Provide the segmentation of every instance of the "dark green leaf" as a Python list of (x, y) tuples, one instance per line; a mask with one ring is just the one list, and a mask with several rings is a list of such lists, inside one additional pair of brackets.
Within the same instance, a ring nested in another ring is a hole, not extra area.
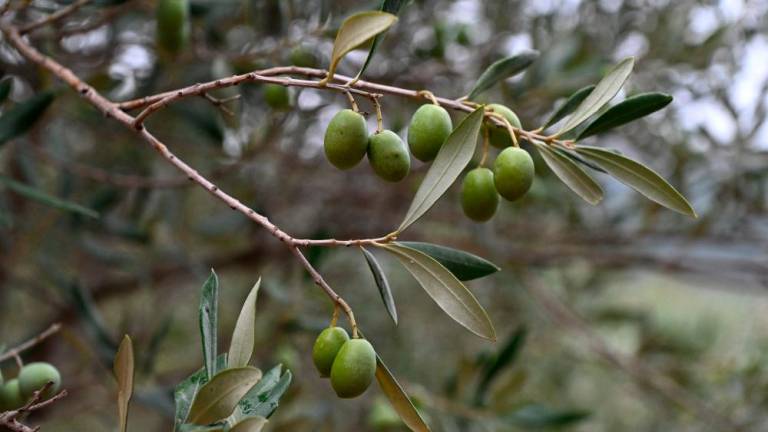
[(669, 95), (660, 93), (643, 93), (628, 98), (607, 110), (591, 123), (585, 130), (580, 133), (576, 139), (579, 140), (592, 135), (598, 134), (648, 115), (663, 108), (672, 102), (673, 98)]
[(453, 183), (470, 161), (475, 151), (478, 136), (484, 115), (484, 107), (479, 107), (462, 121), (447, 138), (425, 176), (403, 220), (397, 230), (399, 232), (403, 231), (428, 211)]
[(99, 218), (99, 214), (93, 210), (76, 203), (53, 196), (33, 187), (16, 181), (10, 178), (0, 175), (0, 184), (24, 197), (54, 208), (71, 212), (92, 218)]
[(361, 249), (369, 267), (380, 294), (385, 307), (396, 326), (398, 322), (396, 307), (388, 281), (381, 267), (373, 254), (361, 246)]
[(579, 105), (571, 116), (559, 130), (558, 135), (561, 135), (580, 125), (583, 122), (596, 113), (607, 103), (612, 99), (621, 88), (631, 72), (634, 65), (634, 57), (628, 57), (612, 68), (589, 95)]
[(542, 128), (548, 128), (561, 120), (573, 112), (581, 103), (594, 89), (596, 85), (589, 85), (578, 90), (569, 96), (567, 99), (547, 121)]
[[(253, 388), (243, 397), (239, 403), (235, 416), (240, 419), (252, 416), (260, 416), (265, 418), (269, 418), (278, 406), (280, 399), (288, 388), (292, 380), (292, 373), (287, 369), (284, 374), (275, 382), (274, 375), (269, 378), (269, 381), (262, 386), (257, 385)], [(281, 366), (273, 368), (279, 376)], [(271, 369), (270, 373), (273, 373)]]
[(526, 50), (515, 55), (497, 61), (490, 65), (480, 76), (472, 88), (467, 97), (471, 100), (484, 91), (488, 89), (498, 82), (515, 75), (521, 72), (532, 64), (539, 56), (539, 52), (534, 50)]
[(572, 150), (568, 148), (555, 144), (554, 146), (559, 153), (580, 164), (593, 170), (607, 174), (607, 171), (606, 171), (597, 165), (591, 162), (580, 156)]
[(570, 159), (559, 152), (557, 148), (552, 148), (548, 145), (537, 141), (533, 141), (546, 164), (559, 179), (578, 195), (590, 204), (595, 205), (601, 201), (603, 197), (603, 191), (599, 184), (593, 179), (580, 167)]
[(525, 327), (521, 325), (517, 328), (504, 345), (500, 352), (486, 363), (476, 390), (476, 402), (482, 403), (488, 388), (496, 376), (506, 367), (512, 364), (520, 352), (525, 342), (527, 332)]
[(35, 122), (40, 118), (46, 109), (54, 99), (53, 93), (49, 92), (44, 92), (38, 94), (27, 100), (19, 103), (15, 105), (0, 116), (0, 146), (9, 140), (22, 134), (32, 127)]
[(430, 256), (436, 260), (451, 272), (457, 278), (462, 281), (474, 280), (491, 274), (500, 270), (500, 268), (491, 262), (471, 253), (448, 247), (424, 242), (408, 242), (404, 241), (398, 243), (420, 251)]
[(7, 98), (9, 96), (12, 89), (13, 80), (9, 76), (0, 80), (0, 104), (2, 104)]
[[(355, 78), (355, 81), (361, 77), (369, 65), (379, 45), (383, 39), (386, 33), (386, 31), (375, 36), (367, 57), (363, 65)], [(402, 7), (411, 0), (383, 0), (381, 4), (380, 11), (390, 13), (394, 15), (398, 15)]]
[(380, 388), (402, 420), (412, 432), (429, 432), (430, 430), (428, 426), (416, 409), (408, 396), (384, 363), (380, 356), (377, 355), (377, 366), (375, 375)]
[(583, 156), (591, 160), (606, 170), (609, 174), (623, 183), (633, 188), (648, 198), (668, 208), (685, 215), (696, 217), (696, 212), (682, 195), (665, 180), (654, 171), (638, 162), (609, 150), (596, 147), (584, 146), (577, 146), (576, 151)]
[(212, 268), (211, 274), (204, 284), (202, 288), (199, 316), (199, 321), (202, 343), (203, 355), (204, 363), (207, 374), (209, 380), (217, 373), (215, 361), (217, 356), (217, 322), (218, 300), (218, 277)]
[(503, 416), (504, 421), (520, 428), (529, 429), (552, 428), (558, 428), (572, 425), (585, 419), (591, 414), (587, 411), (577, 410), (567, 410), (561, 411), (552, 409), (541, 405), (531, 404), (518, 409), (510, 414)]

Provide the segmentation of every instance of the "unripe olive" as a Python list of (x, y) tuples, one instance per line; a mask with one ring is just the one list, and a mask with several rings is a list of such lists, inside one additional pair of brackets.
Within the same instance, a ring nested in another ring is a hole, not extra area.
[(339, 351), (342, 347), (349, 339), (347, 332), (341, 327), (330, 327), (323, 330), (318, 336), (313, 347), (313, 351), (312, 355), (315, 366), (322, 377), (326, 377), (330, 376), (333, 363)]
[[(486, 124), (482, 127), (488, 128), (490, 144), (498, 148), (505, 148), (512, 145), (512, 141), (509, 132), (506, 128), (496, 125), (496, 123), (492, 123), (488, 120), (486, 120)], [(520, 120), (514, 112), (506, 106), (498, 104), (489, 104), (486, 109), (493, 112), (500, 114), (509, 121), (510, 124), (514, 127), (520, 128), (521, 126)]]
[(498, 195), (494, 183), (494, 177), (493, 173), (489, 168), (479, 167), (468, 172), (462, 183), (462, 189), (461, 200), (464, 213), (471, 219), (480, 222), (488, 221), (495, 213), (498, 206)]
[(398, 135), (388, 129), (383, 131), (375, 133), (370, 136), (367, 154), (370, 163), (375, 173), (381, 178), (390, 182), (396, 182), (401, 180), (406, 177), (410, 169), (410, 156), (405, 145)]
[(529, 153), (522, 149), (515, 147), (510, 147), (502, 151), (497, 157), (494, 164), (494, 182), (497, 190), (501, 196), (508, 200), (513, 201), (523, 196), (530, 188), (532, 184), (535, 170), (533, 161)]
[(335, 166), (340, 169), (348, 169), (354, 167), (363, 158), (366, 153), (368, 142), (368, 134), (365, 120), (361, 114), (349, 109), (344, 109), (336, 114), (329, 124), (325, 134), (324, 143), (324, 148), (327, 159)]
[(23, 397), (27, 399), (33, 395), (35, 391), (39, 390), (45, 386), (49, 381), (53, 384), (42, 394), (42, 398), (46, 399), (54, 395), (58, 390), (61, 383), (61, 377), (59, 371), (49, 363), (41, 362), (26, 364), (21, 370), (18, 377), (20, 391)]
[(334, 390), (339, 398), (354, 398), (364, 393), (371, 383), (375, 375), (376, 367), (376, 355), (372, 346), (367, 340), (361, 339), (351, 339), (344, 344), (338, 353), (333, 363), (331, 373), (331, 383)]
[(318, 63), (316, 55), (310, 50), (306, 48), (301, 47), (297, 47), (291, 51), (290, 56), (290, 60), (291, 64), (301, 67), (317, 67)]
[(14, 410), (21, 407), (26, 403), (26, 399), (22, 395), (20, 391), (18, 379), (12, 379), (0, 387), (0, 412), (11, 410)]
[(157, 34), (157, 42), (160, 47), (166, 51), (172, 54), (178, 53), (186, 44), (189, 37), (189, 7), (188, 0), (159, 0), (156, 8)]
[(425, 162), (433, 160), (446, 139), (452, 131), (452, 123), (449, 113), (443, 108), (434, 104), (422, 105), (413, 115), (408, 131), (408, 144), (413, 155), (418, 159)]
[(287, 87), (277, 84), (268, 83), (264, 85), (263, 92), (265, 101), (269, 107), (275, 110), (286, 110), (290, 108), (291, 104), (291, 100), (289, 91)]

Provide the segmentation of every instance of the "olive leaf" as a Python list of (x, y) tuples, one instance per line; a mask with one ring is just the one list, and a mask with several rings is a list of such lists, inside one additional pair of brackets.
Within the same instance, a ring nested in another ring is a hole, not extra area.
[(547, 165), (560, 180), (574, 192), (590, 204), (595, 205), (599, 203), (603, 197), (603, 191), (599, 184), (572, 160), (560, 153), (559, 149), (553, 148), (539, 141), (533, 141), (533, 142)]
[(500, 81), (513, 76), (521, 72), (531, 65), (539, 56), (539, 52), (535, 50), (525, 50), (517, 54), (498, 60), (489, 66), (480, 76), (468, 94), (467, 98), (471, 100)]
[(278, 365), (269, 371), (261, 381), (243, 396), (237, 407), (233, 416), (237, 420), (251, 416), (259, 416), (267, 418), (271, 416), (279, 404), (279, 400), (288, 388), (292, 380), (292, 373), (288, 369), (281, 375), (282, 369), (282, 365)]
[(397, 326), (398, 320), (396, 307), (388, 281), (380, 265), (373, 254), (369, 251), (362, 247), (360, 248), (365, 258), (378, 289), (386, 310)]
[[(353, 80), (353, 82), (358, 81), (369, 65), (379, 45), (385, 36), (385, 31), (375, 36), (367, 57), (363, 65), (358, 73)], [(381, 4), (380, 11), (393, 14), (398, 15), (402, 7), (410, 1), (408, 0), (383, 0)]]
[(377, 11), (370, 11), (357, 13), (348, 17), (341, 25), (335, 39), (329, 68), (327, 77), (321, 81), (325, 83), (331, 80), (339, 63), (345, 55), (368, 40), (388, 29), (393, 24), (397, 21), (397, 17), (389, 13)]
[(418, 432), (428, 432), (430, 429), (414, 406), (410, 399), (389, 370), (379, 355), (376, 355), (377, 364), (375, 376), (380, 388), (402, 420), (411, 431)]
[(557, 135), (561, 135), (576, 127), (596, 113), (615, 96), (631, 73), (634, 63), (634, 57), (628, 57), (613, 67), (597, 85), (593, 91), (580, 103), (574, 112), (560, 129)]
[(24, 184), (5, 176), (0, 175), (0, 185), (4, 186), (18, 194), (24, 197), (54, 208), (75, 213), (81, 215), (92, 218), (99, 218), (99, 213), (91, 209), (76, 203), (53, 196), (45, 192), (31, 186)]
[(255, 330), (256, 308), (256, 302), (261, 280), (260, 277), (249, 293), (243, 305), (235, 326), (228, 354), (228, 363), (230, 367), (246, 366), (250, 360), (255, 344)]
[(672, 102), (673, 97), (669, 95), (661, 93), (642, 93), (628, 98), (605, 111), (577, 136), (576, 140), (580, 140), (587, 137), (604, 132), (655, 112), (665, 107)]
[(134, 358), (133, 347), (131, 339), (128, 335), (125, 335), (118, 349), (113, 366), (113, 370), (118, 386), (118, 411), (120, 424), (119, 431), (124, 432), (127, 430), (127, 425), (129, 404), (133, 393), (134, 371)]
[(260, 432), (267, 423), (268, 421), (265, 417), (252, 416), (254, 417), (249, 417), (242, 420), (230, 428), (228, 432)]
[(422, 252), (398, 243), (392, 243), (379, 246), (394, 255), (413, 276), (444, 312), (457, 322), (476, 335), (493, 341), (496, 337), (494, 328), (486, 312), (471, 292), (448, 270), (433, 258)]
[(479, 256), (460, 250), (444, 246), (422, 242), (412, 242), (404, 241), (398, 243), (400, 244), (422, 252), (435, 259), (461, 281), (466, 281), (480, 278), (496, 272), (501, 269), (493, 263)]
[(453, 183), (469, 162), (474, 154), (481, 125), (484, 114), (484, 108), (480, 107), (466, 117), (447, 138), (425, 176), (403, 220), (396, 231), (400, 233), (425, 214)]
[(200, 425), (207, 425), (227, 417), (231, 414), (241, 399), (262, 377), (261, 371), (253, 367), (227, 368), (218, 373), (209, 381), (202, 386), (197, 393), (192, 403), (188, 417), (189, 422)]
[[(178, 428), (186, 421), (193, 401), (199, 389), (208, 381), (206, 369), (201, 368), (181, 382), (174, 388), (175, 417), (175, 426)], [(222, 354), (217, 357), (217, 370), (223, 370), (227, 367), (226, 360), (226, 354)]]
[(4, 144), (9, 140), (18, 136), (29, 130), (42, 115), (53, 100), (54, 96), (52, 92), (44, 92), (36, 95), (29, 99), (15, 105), (0, 116), (0, 146)]
[(481, 403), (493, 379), (506, 367), (512, 364), (519, 354), (524, 344), (527, 333), (525, 326), (520, 325), (512, 334), (498, 354), (494, 356), (486, 363), (476, 390), (475, 399), (478, 403)]
[(218, 300), (218, 278), (214, 270), (211, 268), (211, 274), (202, 287), (202, 292), (199, 313), (199, 321), (202, 343), (204, 364), (209, 381), (216, 374), (217, 340), (217, 322)]
[(517, 409), (513, 412), (503, 417), (504, 421), (517, 427), (529, 429), (556, 428), (574, 424), (587, 418), (591, 414), (587, 411), (577, 410), (568, 410), (562, 411), (536, 404), (529, 404)]
[(589, 94), (593, 91), (596, 86), (594, 85), (588, 85), (578, 90), (569, 96), (566, 100), (552, 115), (545, 123), (542, 128), (547, 128), (555, 124), (573, 112)]
[(576, 146), (576, 152), (592, 161), (604, 169), (612, 176), (628, 186), (636, 190), (651, 200), (679, 213), (693, 217), (697, 217), (696, 213), (689, 203), (680, 193), (658, 174), (649, 168), (638, 162), (612, 151), (596, 147), (586, 146)]

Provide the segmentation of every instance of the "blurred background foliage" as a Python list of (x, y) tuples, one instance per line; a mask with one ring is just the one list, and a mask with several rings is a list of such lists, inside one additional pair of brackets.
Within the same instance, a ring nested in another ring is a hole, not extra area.
[[(445, 317), (410, 277), (386, 258), (400, 319), (393, 327), (362, 257), (352, 249), (310, 250), (311, 260), (353, 307), (367, 336), (416, 400), (435, 431), (525, 430), (564, 426), (576, 431), (731, 430), (759, 431), (768, 429), (768, 219), (766, 215), (768, 164), (768, 62), (768, 3), (763, 1), (575, 0), (519, 1), (411, 1), (384, 40), (364, 79), (456, 97), (464, 95), (488, 63), (530, 47), (542, 55), (524, 74), (494, 87), (484, 98), (514, 107), (526, 129), (536, 129), (564, 96), (599, 79), (614, 61), (633, 54), (638, 61), (622, 95), (658, 90), (676, 97), (666, 110), (591, 140), (596, 145), (619, 149), (656, 169), (691, 200), (700, 217), (694, 221), (663, 209), (605, 176), (606, 200), (593, 208), (571, 193), (540, 164), (532, 193), (520, 202), (504, 204), (493, 221), (479, 226), (462, 217), (456, 185), (405, 237), (470, 250), (501, 265), (503, 272), (468, 284), (495, 322), (501, 340), (495, 345), (476, 338)], [(0, 342), (11, 344), (62, 320), (66, 330), (25, 357), (48, 360), (61, 368), (70, 396), (42, 414), (46, 431), (111, 429), (115, 423), (115, 389), (109, 367), (121, 334), (132, 334), (139, 367), (131, 423), (132, 430), (168, 430), (173, 415), (169, 389), (201, 364), (196, 319), (198, 289), (212, 266), (222, 279), (220, 326), (231, 330), (243, 299), (259, 275), (263, 280), (258, 306), (256, 362), (263, 370), (280, 361), (296, 375), (268, 430), (402, 430), (376, 389), (353, 401), (339, 401), (311, 366), (310, 351), (316, 332), (328, 323), (332, 306), (278, 241), (174, 172), (135, 136), (116, 127), (46, 73), (25, 63), (6, 44), (0, 44), (0, 68), (14, 79), (11, 100), (22, 101), (47, 88), (57, 95), (43, 118), (24, 136), (7, 142), (0, 150), (2, 175), (97, 211), (98, 220), (25, 200), (7, 186), (0, 193)], [(365, 163), (346, 173), (333, 169), (322, 156), (323, 127), (347, 100), (337, 93), (292, 89), (293, 110), (273, 111), (263, 102), (261, 85), (249, 84), (216, 93), (219, 98), (240, 94), (231, 117), (201, 98), (184, 101), (152, 117), (148, 124), (180, 157), (296, 237), (362, 238), (385, 234), (399, 223), (426, 167), (418, 162), (406, 182), (394, 186), (377, 179)], [(153, 1), (95, 2), (56, 27), (34, 33), (33, 42), (117, 101), (274, 65), (327, 66), (335, 29), (349, 13), (379, 7), (375, 1), (192, 0), (192, 43), (176, 58), (155, 49)], [(382, 99), (385, 126), (402, 135), (418, 102), (387, 96)], [(34, 20), (67, 2), (37, 0), (20, 18)], [(367, 54), (360, 49), (343, 61), (338, 72), (354, 76)], [(493, 371), (503, 352), (510, 361)], [(13, 362), (1, 365), (12, 376)]]

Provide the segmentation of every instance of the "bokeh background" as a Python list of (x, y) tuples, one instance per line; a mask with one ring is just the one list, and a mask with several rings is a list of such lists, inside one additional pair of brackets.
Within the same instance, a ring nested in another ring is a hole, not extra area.
[[(590, 144), (618, 149), (657, 170), (690, 199), (700, 216), (695, 221), (663, 209), (608, 177), (600, 176), (607, 198), (597, 208), (585, 204), (540, 165), (532, 192), (515, 204), (504, 203), (491, 223), (477, 225), (462, 216), (456, 185), (405, 237), (469, 250), (496, 262), (504, 271), (468, 284), (493, 319), (501, 339), (495, 345), (475, 337), (447, 318), (401, 267), (382, 255), (401, 317), (396, 328), (388, 318), (362, 256), (355, 249), (309, 250), (309, 257), (333, 287), (349, 301), (366, 333), (438, 431), (508, 431), (560, 426), (575, 431), (768, 431), (768, 121), (768, 2), (760, 0), (448, 1), (411, 1), (382, 44), (365, 79), (457, 98), (464, 95), (487, 64), (525, 49), (538, 49), (542, 56), (525, 73), (495, 86), (484, 99), (512, 106), (527, 129), (537, 128), (563, 99), (578, 88), (598, 81), (609, 66), (627, 55), (637, 56), (636, 70), (618, 97), (645, 91), (669, 92), (675, 99), (668, 109), (591, 140)], [(99, 220), (82, 218), (23, 199), (7, 189), (0, 190), (0, 342), (11, 345), (60, 320), (66, 329), (25, 356), (26, 361), (45, 359), (61, 368), (69, 397), (34, 418), (46, 431), (115, 430), (117, 422), (111, 360), (121, 335), (132, 334), (140, 366), (130, 429), (167, 431), (172, 421), (171, 388), (202, 364), (196, 320), (199, 289), (213, 266), (222, 280), (220, 331), (223, 350), (248, 289), (261, 276), (255, 363), (264, 370), (282, 362), (296, 377), (267, 429), (274, 431), (400, 430), (377, 389), (353, 401), (339, 400), (311, 366), (311, 347), (317, 331), (327, 324), (332, 306), (277, 240), (182, 178), (140, 140), (104, 118), (48, 74), (22, 61), (5, 43), (0, 43), (0, 69), (14, 77), (13, 100), (23, 100), (45, 87), (58, 90), (54, 104), (31, 132), (0, 149), (2, 174), (99, 211)], [(399, 223), (427, 167), (416, 160), (406, 181), (392, 186), (375, 177), (366, 162), (348, 172), (335, 171), (322, 155), (322, 135), (331, 115), (348, 104), (342, 94), (293, 89), (294, 109), (280, 113), (266, 107), (260, 85), (250, 84), (216, 93), (220, 98), (240, 94), (230, 117), (201, 98), (186, 100), (153, 116), (147, 125), (183, 159), (296, 237), (362, 238), (387, 234)], [(86, 7), (59, 26), (35, 33), (32, 42), (117, 101), (264, 67), (297, 63), (327, 67), (336, 26), (350, 13), (379, 7), (375, 1), (192, 0), (192, 44), (175, 59), (155, 50), (153, 1), (132, 0), (116, 6)], [(479, 399), (476, 391), (484, 369), (510, 339), (526, 333), (516, 359), (499, 373)], [(385, 126), (405, 136), (408, 120), (420, 102), (387, 96), (382, 99)], [(61, 6), (54, 1), (38, 0), (19, 19), (35, 19)], [(343, 62), (339, 72), (355, 75), (367, 53), (360, 49)], [(15, 374), (13, 361), (0, 365), (7, 376)]]

